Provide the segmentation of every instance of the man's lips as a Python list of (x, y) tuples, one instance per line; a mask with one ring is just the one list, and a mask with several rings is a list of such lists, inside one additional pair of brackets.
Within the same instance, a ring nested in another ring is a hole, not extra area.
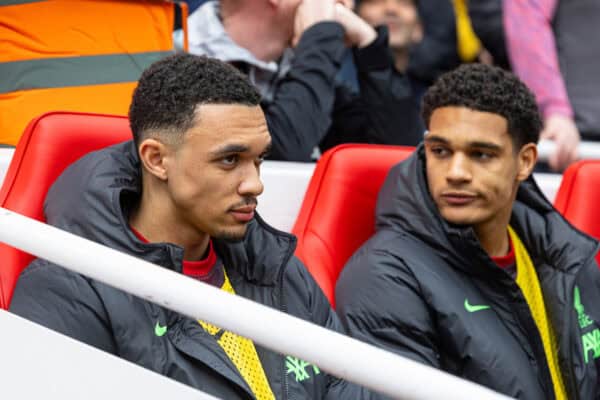
[(246, 206), (238, 207), (230, 211), (231, 215), (239, 222), (248, 222), (253, 219), (256, 205), (248, 205)]
[(472, 193), (458, 192), (444, 192), (441, 196), (444, 201), (448, 204), (454, 206), (463, 206), (472, 203), (478, 197)]

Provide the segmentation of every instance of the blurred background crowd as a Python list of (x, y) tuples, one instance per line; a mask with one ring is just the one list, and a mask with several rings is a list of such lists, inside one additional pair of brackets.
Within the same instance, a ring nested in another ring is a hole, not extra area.
[[(579, 142), (600, 140), (600, 79), (596, 72), (600, 66), (600, 43), (594, 40), (599, 30), (595, 24), (600, 18), (600, 2), (592, 0), (221, 0), (187, 0), (187, 10), (175, 4), (169, 31), (170, 47), (227, 61), (243, 71), (259, 89), (263, 97), (263, 106), (273, 138), (272, 159), (295, 161), (312, 161), (330, 147), (347, 142), (417, 145), (425, 132), (420, 115), (420, 101), (424, 92), (439, 76), (463, 63), (475, 62), (498, 65), (517, 74), (535, 94), (544, 123), (541, 137), (557, 143), (545, 167), (559, 173), (577, 159)], [(67, 69), (54, 65), (37, 78), (34, 74), (51, 64), (40, 65), (38, 57), (61, 52), (30, 51), (52, 36), (34, 31), (54, 22), (53, 31), (74, 32), (73, 24), (82, 18), (62, 11), (60, 18), (50, 18), (36, 26), (24, 23), (32, 11), (48, 14), (53, 6), (40, 4), (61, 2), (10, 2), (0, 7), (0, 35), (8, 39), (1, 45), (0, 70), (5, 71), (0, 89), (0, 119), (17, 121), (17, 110), (43, 111), (42, 100), (33, 97), (33, 90), (77, 86), (78, 73), (64, 72), (74, 67), (71, 59)], [(81, 85), (136, 81), (135, 72), (125, 79), (103, 82), (101, 76), (123, 69), (120, 63), (103, 68), (101, 73), (92, 71), (105, 61), (105, 57), (81, 66), (95, 78), (81, 78)], [(115, 111), (117, 101), (94, 93), (89, 102), (97, 112), (122, 113), (128, 99)], [(110, 4), (167, 3), (163, 1), (95, 1), (102, 4), (103, 13), (92, 17), (108, 25), (120, 10), (109, 11)], [(3, 126), (0, 142), (14, 146), (23, 125), (9, 129)], [(153, 59), (128, 56), (140, 73)], [(118, 41), (125, 43), (126, 24), (114, 22)], [(72, 36), (59, 39), (64, 43), (73, 43)], [(56, 105), (54, 109), (70, 109), (64, 105)], [(149, 23), (159, 25), (155, 15)], [(60, 69), (64, 77), (54, 79)], [(149, 43), (156, 39), (144, 34)], [(153, 58), (163, 53), (151, 52)]]

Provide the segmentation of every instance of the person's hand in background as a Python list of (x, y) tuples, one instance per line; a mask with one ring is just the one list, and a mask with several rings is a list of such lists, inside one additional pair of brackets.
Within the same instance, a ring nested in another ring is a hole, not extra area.
[(554, 153), (550, 155), (548, 162), (551, 169), (560, 173), (578, 158), (578, 148), (580, 141), (580, 134), (572, 118), (558, 114), (554, 114), (547, 118), (544, 123), (545, 126), (540, 135), (540, 139), (552, 140), (556, 145), (556, 149)]
[(335, 10), (336, 0), (303, 0), (297, 9), (294, 24), (294, 37), (291, 44), (295, 47), (305, 31), (312, 26), (320, 22), (329, 21), (333, 21), (335, 18)]
[(341, 24), (344, 28), (346, 33), (346, 42), (351, 47), (356, 47), (360, 48), (368, 46), (370, 44), (376, 39), (377, 35), (376, 31), (365, 21), (357, 15), (349, 8), (338, 2), (335, 5), (335, 20)]

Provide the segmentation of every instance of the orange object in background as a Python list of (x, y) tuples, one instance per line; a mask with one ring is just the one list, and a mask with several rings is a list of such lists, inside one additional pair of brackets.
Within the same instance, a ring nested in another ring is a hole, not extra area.
[[(55, 110), (90, 112), (126, 115), (129, 107), (132, 92), (141, 73), (151, 63), (172, 53), (173, 49), (174, 2), (159, 0), (88, 0), (14, 1), (8, 0), (0, 4), (0, 144), (16, 145), (28, 122), (44, 112)], [(187, 19), (187, 14), (184, 8), (182, 18)]]

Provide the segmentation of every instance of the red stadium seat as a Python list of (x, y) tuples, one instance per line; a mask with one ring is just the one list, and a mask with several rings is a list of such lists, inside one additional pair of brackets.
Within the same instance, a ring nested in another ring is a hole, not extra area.
[[(132, 136), (127, 118), (105, 115), (68, 112), (51, 112), (43, 115), (30, 122), (19, 141), (0, 192), (0, 206), (40, 221), (44, 221), (43, 204), (47, 192), (51, 185), (67, 166), (89, 152), (114, 144), (131, 139)], [(33, 260), (34, 256), (0, 243), (0, 307), (7, 310), (16, 281), (21, 271)]]
[(345, 263), (358, 247), (366, 241), (374, 232), (375, 205), (379, 190), (390, 168), (407, 157), (415, 150), (411, 147), (361, 144), (346, 144), (334, 148), (325, 153), (319, 161), (310, 182), (293, 231), (298, 238), (296, 254), (305, 264), (334, 307), (335, 284), (339, 274)]
[[(564, 172), (560, 187), (557, 193), (554, 206), (569, 222), (582, 231), (597, 239), (600, 239), (600, 207), (597, 206), (600, 199), (600, 160), (583, 160), (572, 165)], [(600, 263), (600, 254), (595, 257)]]

